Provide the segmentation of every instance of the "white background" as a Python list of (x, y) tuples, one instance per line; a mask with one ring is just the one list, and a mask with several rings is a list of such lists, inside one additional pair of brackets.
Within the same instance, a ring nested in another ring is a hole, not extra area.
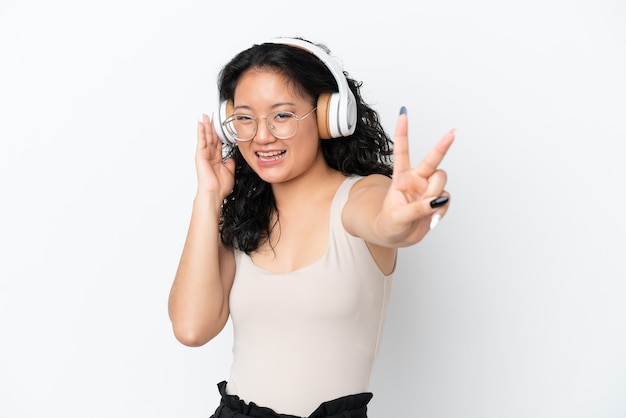
[(328, 45), (352, 77), (364, 81), (364, 98), (380, 111), (385, 127), (392, 133), (399, 107), (409, 108), (412, 161), (417, 162), (444, 132), (457, 127), (458, 138), (444, 162), (453, 199), (447, 218), (421, 244), (401, 251), (384, 341), (372, 379), (371, 417), (478, 418), (617, 418), (626, 416), (626, 246), (624, 145), (626, 141), (626, 7), (622, 1), (381, 1), (376, 4), (360, 1), (155, 1), (1, 0), (0, 17), (0, 418), (208, 417), (218, 404), (216, 383), (228, 377), (231, 337), (229, 328), (204, 348), (184, 348), (172, 335), (166, 309), (167, 297), (185, 236), (195, 187), (194, 165), (195, 125), (202, 112), (214, 112), (217, 70), (240, 50), (275, 36), (302, 36)]

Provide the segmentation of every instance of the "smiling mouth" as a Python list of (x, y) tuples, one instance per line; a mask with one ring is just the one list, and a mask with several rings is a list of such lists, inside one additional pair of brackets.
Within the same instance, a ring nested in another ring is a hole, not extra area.
[(286, 152), (286, 151), (282, 150), (284, 151), (261, 152), (256, 152), (257, 157), (261, 160), (264, 161), (273, 161), (282, 158)]

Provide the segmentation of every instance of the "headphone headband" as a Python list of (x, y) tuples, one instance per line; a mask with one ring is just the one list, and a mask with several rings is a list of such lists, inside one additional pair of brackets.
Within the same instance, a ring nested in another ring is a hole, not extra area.
[(305, 50), (311, 53), (321, 60), (329, 70), (330, 70), (336, 81), (338, 86), (338, 91), (342, 97), (347, 99), (351, 93), (345, 76), (342, 69), (339, 66), (335, 59), (330, 56), (324, 49), (310, 42), (292, 38), (275, 38), (267, 43), (270, 43), (282, 44), (297, 47)]

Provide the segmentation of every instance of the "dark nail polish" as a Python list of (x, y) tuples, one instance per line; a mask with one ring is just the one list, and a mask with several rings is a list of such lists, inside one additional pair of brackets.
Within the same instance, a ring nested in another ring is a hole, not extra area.
[(430, 202), (430, 207), (434, 209), (437, 208), (438, 208), (444, 205), (449, 201), (449, 197), (445, 196), (442, 196), (435, 199)]
[(407, 114), (407, 110), (405, 106), (402, 106), (400, 110), (400, 115), (405, 115)]

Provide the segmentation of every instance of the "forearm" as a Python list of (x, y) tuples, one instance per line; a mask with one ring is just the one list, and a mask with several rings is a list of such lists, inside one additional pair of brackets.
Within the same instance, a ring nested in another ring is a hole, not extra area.
[(217, 197), (210, 195), (198, 195), (194, 201), (190, 225), (169, 299), (169, 313), (176, 337), (184, 344), (195, 346), (204, 344), (220, 332), (228, 317), (229, 276), (230, 272), (221, 262), (228, 259), (225, 254), (228, 250), (222, 247), (219, 237), (219, 209), (221, 202)]
[(421, 241), (429, 231), (429, 223), (426, 219), (422, 218), (414, 221), (390, 225), (389, 220), (384, 214), (380, 213), (371, 224), (371, 242), (380, 246), (390, 248), (399, 248), (411, 246)]
[(371, 176), (358, 183), (344, 208), (343, 217), (344, 225), (349, 233), (362, 238), (369, 243), (386, 248), (399, 248), (413, 245), (421, 241), (428, 232), (430, 227), (430, 208), (426, 213), (419, 203), (410, 203), (394, 208), (394, 203), (402, 200), (405, 197), (390, 189), (390, 180), (379, 176)]

